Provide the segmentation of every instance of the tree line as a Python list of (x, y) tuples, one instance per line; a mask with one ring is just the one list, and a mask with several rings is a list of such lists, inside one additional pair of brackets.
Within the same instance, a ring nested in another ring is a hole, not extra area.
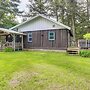
[[(73, 34), (73, 41), (75, 42), (77, 40), (82, 38), (84, 34), (90, 31), (90, 0), (29, 0), (27, 6), (29, 10), (28, 13), (20, 14), (19, 11), (18, 7), (20, 3), (20, 1), (18, 0), (1, 0), (0, 3), (0, 27), (2, 26), (6, 27), (4, 26), (10, 27), (16, 24), (17, 22), (15, 24), (15, 16), (17, 15), (21, 15), (25, 21), (25, 17), (32, 17), (37, 15), (40, 14), (44, 15), (50, 18), (51, 18), (51, 17), (56, 19), (56, 21), (60, 22), (66, 25), (70, 26)], [(8, 9), (6, 8), (4, 7), (8, 7)], [(8, 10), (5, 10), (6, 9)]]

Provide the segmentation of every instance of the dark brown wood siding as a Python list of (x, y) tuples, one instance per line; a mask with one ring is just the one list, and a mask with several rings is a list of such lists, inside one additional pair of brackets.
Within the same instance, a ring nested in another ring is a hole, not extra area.
[[(66, 49), (68, 46), (68, 31), (66, 30), (43, 30), (41, 31), (32, 31), (32, 42), (28, 42), (28, 39), (27, 38), (29, 37), (25, 36), (24, 37), (24, 48), (33, 49)], [(55, 40), (53, 41), (48, 40), (48, 32), (50, 31), (54, 31), (55, 33)], [(24, 32), (28, 34), (30, 32)]]

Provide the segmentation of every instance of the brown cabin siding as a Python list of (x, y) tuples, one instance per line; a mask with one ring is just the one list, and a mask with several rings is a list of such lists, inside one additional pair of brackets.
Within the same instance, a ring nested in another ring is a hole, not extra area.
[[(68, 31), (66, 30), (41, 30), (43, 31), (39, 30), (41, 31), (32, 31), (32, 43), (29, 43), (26, 35), (24, 38), (24, 48), (33, 49), (66, 49), (68, 46)], [(54, 41), (49, 41), (48, 38), (48, 32), (50, 31), (54, 31), (55, 32), (55, 36), (56, 36)], [(27, 33), (29, 32), (24, 32)]]

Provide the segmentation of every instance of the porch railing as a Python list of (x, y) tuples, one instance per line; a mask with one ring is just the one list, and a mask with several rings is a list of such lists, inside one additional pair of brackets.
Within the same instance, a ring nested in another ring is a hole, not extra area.
[(90, 48), (90, 40), (86, 40), (82, 39), (83, 40), (78, 40), (78, 47), (82, 49), (87, 48), (87, 49)]
[[(7, 47), (9, 47), (14, 48), (13, 42), (6, 42), (4, 43), (0, 42), (0, 50), (2, 50), (6, 48)], [(15, 50), (16, 48), (18, 50), (22, 48), (22, 44), (19, 42), (15, 42)]]

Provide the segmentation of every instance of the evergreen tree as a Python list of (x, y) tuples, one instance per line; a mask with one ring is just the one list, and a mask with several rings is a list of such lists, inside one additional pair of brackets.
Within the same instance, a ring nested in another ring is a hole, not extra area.
[(76, 33), (75, 35), (76, 31), (75, 27), (76, 17), (77, 9), (78, 5), (77, 7), (77, 1), (75, 0), (68, 0), (67, 3), (68, 3), (67, 6), (67, 14), (68, 12), (70, 19), (69, 17), (70, 24), (73, 34), (73, 43), (75, 46), (76, 42)]
[(34, 16), (38, 14), (48, 15), (47, 14), (47, 0), (29, 0), (30, 4), (28, 5), (29, 11), (28, 17), (29, 16)]
[(15, 20), (15, 16), (19, 13), (20, 13), (18, 8), (20, 1), (18, 0), (0, 0), (0, 27), (10, 28), (11, 27), (15, 25), (16, 25), (17, 22)]

